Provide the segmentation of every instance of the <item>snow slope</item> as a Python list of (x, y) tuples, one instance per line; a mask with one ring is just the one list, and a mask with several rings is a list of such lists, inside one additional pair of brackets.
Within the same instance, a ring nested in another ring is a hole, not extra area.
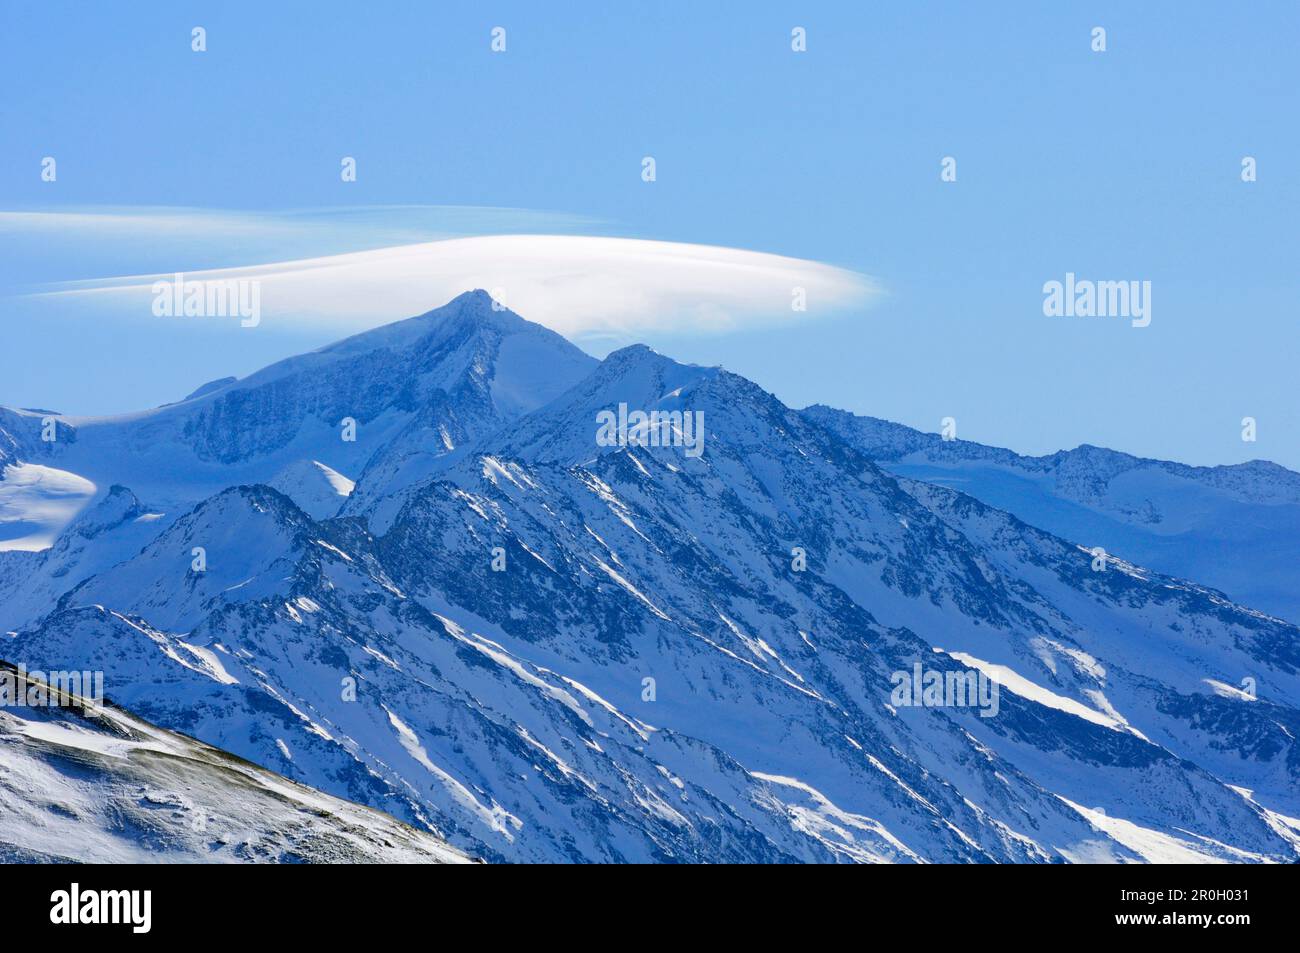
[(373, 810), (316, 792), (195, 740), (156, 727), (120, 709), (104, 705), (89, 711), (81, 707), (7, 708), (0, 711), (0, 856), (6, 862), (76, 861), (92, 863), (219, 862), (465, 863), (469, 858), (444, 843)]
[(97, 489), (94, 483), (74, 473), (52, 467), (28, 463), (15, 463), (3, 467), (0, 482), (0, 550), (39, 550), (49, 547), (57, 535), (96, 494)]
[(269, 481), (268, 485), (291, 497), (304, 511), (317, 518), (325, 518), (335, 515), (353, 491), (356, 483), (321, 462), (301, 460), (288, 465)]

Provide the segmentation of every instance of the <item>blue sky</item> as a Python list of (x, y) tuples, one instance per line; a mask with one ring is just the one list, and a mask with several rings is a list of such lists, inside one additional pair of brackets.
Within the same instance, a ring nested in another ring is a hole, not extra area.
[[(31, 216), (0, 216), (0, 403), (77, 413), (126, 411), (178, 398), (210, 378), (240, 373), (339, 336), (337, 325), (157, 322), (97, 310), (93, 297), (28, 298), (53, 283), (286, 261), (459, 235), (529, 233), (612, 236), (732, 247), (820, 262), (872, 276), (882, 292), (861, 305), (818, 309), (798, 320), (735, 320), (728, 328), (648, 325), (634, 336), (675, 357), (743, 372), (795, 407), (819, 401), (933, 430), (952, 415), (962, 436), (1037, 454), (1085, 442), (1198, 464), (1262, 457), (1300, 468), (1300, 404), (1295, 397), (1300, 244), (1296, 243), (1300, 5), (1278, 4), (752, 4), (563, 4), (260, 4), (7, 4), (0, 48), (7, 98), (0, 117), (0, 211), (66, 213), (36, 227)], [(1152, 323), (1043, 316), (1042, 285), (1069, 272), (1093, 279), (1152, 281)], [(186, 225), (150, 231), (159, 210), (194, 209)], [(627, 341), (614, 334), (581, 342), (597, 355)], [(358, 181), (340, 183), (339, 158), (357, 157)], [(1242, 443), (1240, 419), (1258, 418), (1258, 443)], [(1258, 182), (1240, 181), (1242, 156), (1258, 159)], [(808, 52), (790, 51), (791, 27), (807, 28)], [(41, 157), (57, 157), (57, 182), (40, 181)], [(491, 53), (489, 30), (507, 28), (507, 52)], [(208, 52), (191, 52), (190, 29), (207, 28)], [(957, 182), (940, 182), (942, 157), (957, 158)], [(1090, 50), (1092, 27), (1107, 28), (1107, 52)], [(640, 180), (644, 155), (656, 157), (657, 181)], [(129, 224), (106, 228), (107, 208)]]

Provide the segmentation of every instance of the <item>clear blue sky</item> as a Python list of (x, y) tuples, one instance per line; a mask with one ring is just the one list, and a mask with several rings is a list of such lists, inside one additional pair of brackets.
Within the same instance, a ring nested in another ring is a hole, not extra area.
[[(819, 401), (933, 430), (954, 415), (961, 436), (1037, 453), (1089, 442), (1199, 464), (1263, 457), (1300, 468), (1299, 332), (1300, 7), (1297, 3), (817, 3), (813, 4), (213, 3), (5, 3), (0, 14), (0, 210), (56, 211), (180, 206), (261, 213), (355, 206), (484, 206), (547, 213), (475, 218), (457, 230), (557, 230), (732, 246), (823, 261), (875, 276), (887, 293), (871, 308), (783, 327), (649, 338), (664, 353), (745, 373), (795, 407)], [(394, 216), (302, 234), (187, 236), (125, 241), (103, 234), (58, 236), (0, 227), (0, 403), (73, 412), (120, 411), (176, 399), (207, 379), (250, 370), (331, 336), (99, 320), (72, 306), (35, 308), (20, 294), (41, 283), (285, 260), (443, 234), (447, 217)], [(1041, 286), (1065, 275), (1152, 281), (1152, 324), (1044, 317)], [(358, 157), (359, 181), (339, 183), (341, 155)], [(489, 29), (507, 28), (507, 54), (490, 54)], [(940, 159), (957, 157), (958, 182), (940, 183)], [(190, 52), (190, 27), (207, 28), (208, 52)], [(1258, 443), (1240, 441), (1240, 419), (1259, 419)], [(807, 28), (808, 53), (790, 52), (791, 27)], [(40, 182), (40, 159), (58, 158), (58, 182)], [(1258, 182), (1240, 182), (1240, 160), (1258, 158)], [(639, 162), (655, 155), (659, 181), (641, 183)], [(1091, 52), (1089, 31), (1107, 28), (1108, 52)]]

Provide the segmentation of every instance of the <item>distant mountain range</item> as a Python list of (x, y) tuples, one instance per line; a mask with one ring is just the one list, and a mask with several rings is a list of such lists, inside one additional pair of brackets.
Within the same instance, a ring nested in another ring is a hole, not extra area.
[(1089, 445), (1040, 457), (1023, 456), (1010, 451), (961, 440), (950, 441), (900, 425), (819, 405), (805, 409), (804, 415), (832, 431), (891, 472), (957, 489), (1066, 539), (1103, 549), (1145, 566), (1215, 586), (1243, 603), (1300, 623), (1300, 594), (1295, 567), (1300, 564), (1300, 474), (1267, 461), (1201, 468), (1144, 458)]
[[(1300, 848), (1300, 631), (1285, 568), (1296, 549), (1300, 476), (1270, 464), (1194, 469), (1090, 448), (1034, 459), (819, 407), (792, 411), (753, 383), (725, 370), (682, 365), (639, 345), (597, 360), (473, 291), (434, 311), (274, 365), (245, 379), (213, 382), (179, 403), (123, 418), (74, 418), (0, 409), (0, 632), (0, 657), (35, 668), (103, 670), (108, 696), (135, 714), (321, 790), (389, 813), (470, 855), (500, 861), (1294, 861)], [(899, 679), (914, 672), (995, 687), (997, 707), (899, 702)], [(621, 407), (647, 415), (624, 439), (598, 440), (598, 418)], [(703, 414), (703, 453), (677, 445), (683, 414)]]

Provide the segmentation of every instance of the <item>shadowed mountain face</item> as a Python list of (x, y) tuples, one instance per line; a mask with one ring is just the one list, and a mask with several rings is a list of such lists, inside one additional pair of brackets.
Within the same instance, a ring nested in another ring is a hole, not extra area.
[[(41, 576), (44, 604), (16, 610), (10, 656), (33, 667), (105, 670), (108, 695), (160, 725), (178, 729), (284, 774), (430, 828), (468, 852), (494, 860), (910, 861), (1289, 860), (1299, 844), (1300, 629), (1232, 602), (1220, 592), (1137, 565), (1118, 548), (1110, 559), (963, 493), (878, 467), (885, 454), (821, 413), (792, 411), (749, 381), (721, 370), (680, 365), (642, 346), (623, 349), (599, 363), (476, 295), (205, 393), (171, 427), (178, 485), (221, 485), (207, 498), (151, 521), (146, 540), (117, 545), (155, 496), (178, 498), (161, 479), (116, 501), (101, 517), (83, 517), (47, 555), (0, 563), (12, 593), (26, 572)], [(135, 419), (71, 425), (108, 447), (137, 435)], [(356, 482), (331, 518), (313, 462)], [(331, 419), (358, 420), (358, 447), (344, 447)], [(940, 692), (899, 694), (915, 673)], [(1113, 485), (1116, 467), (1100, 460), (1092, 483)]]

